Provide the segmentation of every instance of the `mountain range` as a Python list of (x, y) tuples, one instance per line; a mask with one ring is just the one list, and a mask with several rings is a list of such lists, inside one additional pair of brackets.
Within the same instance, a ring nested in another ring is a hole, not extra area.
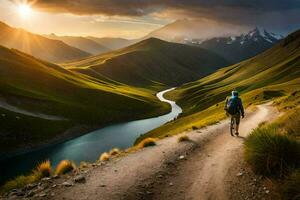
[(281, 40), (284, 37), (267, 31), (263, 29), (256, 28), (246, 33), (248, 34), (243, 34), (238, 36), (222, 37), (214, 38), (207, 40), (192, 40), (190, 41), (186, 40), (185, 43), (199, 46), (199, 47), (210, 50), (226, 58), (233, 63), (236, 63), (241, 61), (252, 57), (270, 48), (275, 44)]
[(45, 37), (55, 40), (59, 40), (69, 45), (77, 48), (94, 55), (104, 53), (110, 51), (111, 49), (98, 43), (91, 39), (84, 37), (66, 36), (58, 36), (54, 34), (49, 34), (51, 35), (45, 35)]
[(64, 64), (68, 69), (88, 75), (97, 78), (99, 75), (104, 76), (117, 81), (123, 83), (140, 87), (149, 87), (157, 84), (161, 84), (170, 86), (174, 86), (200, 78), (220, 68), (230, 64), (226, 59), (214, 53), (204, 49), (187, 45), (167, 42), (156, 38), (150, 38), (125, 48), (124, 48), (104, 54), (92, 57), (78, 61)]
[(41, 59), (53, 62), (61, 62), (73, 60), (82, 58), (90, 56), (91, 54), (77, 48), (68, 45), (62, 42), (63, 41), (49, 39), (40, 35), (31, 33), (22, 29), (15, 28), (11, 27), (4, 23), (0, 22), (0, 44), (9, 48), (14, 48), (34, 56)]

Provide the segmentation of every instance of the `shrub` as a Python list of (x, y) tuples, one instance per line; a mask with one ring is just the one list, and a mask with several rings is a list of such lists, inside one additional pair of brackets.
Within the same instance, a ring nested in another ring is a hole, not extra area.
[(254, 170), (256, 172), (263, 175), (277, 175), (281, 176), (290, 170), (300, 165), (300, 144), (295, 140), (285, 135), (279, 134), (279, 127), (272, 125), (256, 128), (245, 141), (245, 151), (244, 153), (246, 161), (249, 163)]
[(186, 135), (182, 135), (178, 137), (178, 142), (181, 142), (190, 141), (189, 137)]
[(284, 183), (282, 187), (282, 195), (283, 199), (288, 200), (295, 200), (300, 199), (300, 170), (299, 170), (295, 172), (290, 176), (287, 179)]
[(51, 164), (49, 160), (45, 160), (47, 161), (42, 162), (39, 164), (38, 165), (34, 171), (34, 173), (36, 173), (40, 174), (41, 178), (45, 177), (49, 177), (51, 174), (52, 169), (51, 168)]
[(108, 161), (110, 159), (110, 155), (106, 152), (104, 152), (104, 154), (103, 152), (99, 158), (100, 161)]
[(26, 176), (22, 175), (15, 178), (14, 179), (7, 182), (1, 187), (1, 193), (7, 192), (13, 189), (22, 188), (29, 184), (39, 181), (41, 178), (41, 177), (40, 173), (33, 172), (32, 174)]
[(152, 138), (147, 138), (143, 140), (138, 144), (139, 149), (140, 148), (149, 147), (151, 146), (155, 146), (156, 144), (156, 139)]
[(72, 161), (68, 160), (62, 160), (58, 165), (56, 168), (55, 173), (57, 175), (65, 174), (75, 170), (76, 168), (75, 162), (74, 164)]
[(299, 137), (300, 135), (300, 110), (296, 110), (296, 111), (289, 114), (286, 118), (282, 124), (282, 125), (289, 135), (296, 136), (294, 137)]
[(117, 148), (113, 148), (109, 153), (110, 156), (114, 156), (119, 154), (122, 152)]

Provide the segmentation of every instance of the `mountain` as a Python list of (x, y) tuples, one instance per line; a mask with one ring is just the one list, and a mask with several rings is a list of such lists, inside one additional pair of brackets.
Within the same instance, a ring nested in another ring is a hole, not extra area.
[(51, 35), (45, 35), (46, 38), (63, 41), (65, 43), (69, 45), (77, 48), (94, 55), (104, 53), (110, 51), (110, 49), (90, 39), (83, 37), (64, 36), (58, 36), (54, 34), (49, 34)]
[(300, 37), (300, 29), (280, 41), (268, 50), (252, 58), (237, 64), (221, 69), (210, 75), (197, 81), (186, 84), (180, 87), (170, 94), (184, 110), (184, 114), (179, 119), (153, 131), (142, 137), (163, 137), (167, 135), (175, 134), (194, 127), (202, 127), (209, 124), (215, 123), (225, 118), (224, 107), (225, 98), (230, 95), (233, 89), (237, 89), (240, 93), (245, 107), (273, 100), (274, 104), (285, 109), (292, 109), (296, 106), (300, 105)]
[(246, 31), (248, 29), (241, 27), (237, 27), (234, 25), (225, 23), (221, 23), (216, 21), (204, 19), (181, 19), (173, 22), (153, 31), (144, 37), (144, 39), (153, 37), (165, 40), (171, 42), (183, 43), (185, 39), (193, 39), (195, 38), (203, 40), (209, 39), (213, 37), (220, 37), (239, 34), (241, 30), (242, 31)]
[(88, 39), (92, 40), (97, 43), (103, 46), (104, 46), (109, 49), (114, 50), (126, 47), (135, 43), (139, 41), (137, 40), (131, 40), (120, 38), (114, 38), (106, 37), (100, 38), (89, 36)]
[(40, 35), (31, 33), (24, 30), (11, 27), (4, 23), (0, 22), (0, 44), (9, 48), (14, 48), (42, 59), (53, 62), (61, 62), (79, 59), (90, 56), (90, 54), (79, 49), (70, 46), (60, 41), (56, 40), (49, 39)]
[(214, 38), (207, 40), (198, 40), (184, 41), (186, 43), (199, 46), (202, 48), (210, 50), (226, 58), (233, 63), (236, 63), (246, 59), (250, 58), (263, 52), (271, 47), (284, 37), (267, 31), (263, 29), (256, 28), (245, 34), (238, 36), (224, 37), (220, 37)]
[(220, 68), (230, 64), (225, 59), (214, 53), (203, 49), (182, 44), (172, 43), (164, 41), (155, 38), (151, 38), (128, 47), (105, 54), (66, 64), (69, 69), (95, 77), (102, 75), (110, 78), (119, 82), (140, 87), (148, 87), (160, 84), (171, 86), (179, 85), (186, 82), (192, 81), (209, 74)]
[[(139, 89), (119, 83), (103, 76), (96, 79), (91, 77), (73, 72), (54, 64), (39, 60), (29, 55), (16, 50), (10, 50), (0, 45), (0, 137), (2, 138), (0, 142), (0, 152), (4, 154), (19, 147), (31, 147), (41, 143), (49, 142), (56, 138), (64, 139), (71, 136), (74, 136), (74, 132), (78, 134), (87, 131), (93, 127), (97, 127), (117, 122), (126, 121), (160, 115), (166, 112), (169, 107), (156, 99), (155, 95), (156, 91)], [(73, 131), (65, 131), (71, 128), (81, 127), (83, 124), (86, 128)]]

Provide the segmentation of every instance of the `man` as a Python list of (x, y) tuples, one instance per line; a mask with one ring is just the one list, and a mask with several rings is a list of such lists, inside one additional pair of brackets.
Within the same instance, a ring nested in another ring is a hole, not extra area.
[(237, 91), (235, 89), (233, 92), (232, 90), (232, 95), (230, 98), (226, 98), (225, 106), (224, 110), (233, 117), (236, 125), (235, 131), (236, 131), (235, 133), (238, 137), (239, 133), (239, 131), (240, 117), (244, 118), (244, 110), (241, 98), (239, 98), (239, 95)]

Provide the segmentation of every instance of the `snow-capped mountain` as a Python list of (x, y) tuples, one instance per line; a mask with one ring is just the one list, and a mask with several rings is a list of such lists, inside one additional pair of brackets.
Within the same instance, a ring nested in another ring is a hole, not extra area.
[(208, 40), (194, 39), (190, 40), (186, 38), (183, 42), (187, 44), (200, 46), (201, 47), (215, 52), (231, 61), (232, 63), (236, 63), (243, 60), (250, 58), (268, 49), (276, 43), (283, 38), (283, 36), (268, 31), (264, 29), (256, 28), (247, 33), (237, 36), (223, 37), (213, 38)]

